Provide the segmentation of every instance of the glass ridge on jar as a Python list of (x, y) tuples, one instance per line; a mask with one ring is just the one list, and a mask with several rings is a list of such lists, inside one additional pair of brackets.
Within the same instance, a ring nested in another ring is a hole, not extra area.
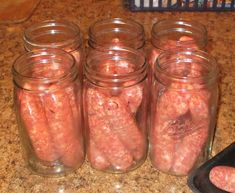
[(121, 18), (113, 18), (109, 19), (99, 20), (90, 26), (89, 31), (89, 35), (88, 44), (90, 48), (98, 50), (103, 49), (106, 47), (118, 46), (129, 47), (135, 49), (143, 49), (145, 44), (145, 38), (144, 29), (142, 25), (134, 20)]
[(185, 49), (166, 51), (159, 55), (154, 70), (154, 76), (152, 88), (151, 104), (151, 127), (149, 135), (150, 143), (150, 158), (153, 166), (159, 170), (169, 174), (182, 176), (186, 175), (195, 168), (208, 159), (212, 146), (212, 142), (214, 135), (214, 131), (216, 123), (216, 114), (218, 102), (218, 68), (214, 59), (205, 52), (197, 50), (189, 49)]
[(97, 52), (88, 56), (84, 71), (85, 80), (84, 81), (84, 103), (87, 144), (87, 155), (90, 165), (94, 168), (98, 170), (114, 173), (120, 173), (127, 172), (136, 168), (142, 164), (145, 160), (147, 155), (147, 136), (146, 132), (147, 120), (147, 100), (148, 90), (146, 78), (147, 74), (147, 65), (144, 57), (141, 52), (130, 48), (120, 48), (115, 47), (104, 52)]
[(30, 169), (40, 175), (52, 176), (53, 175), (62, 175), (74, 170), (82, 165), (85, 156), (84, 147), (81, 111), (81, 84), (79, 79), (74, 57), (65, 51), (58, 49), (41, 49), (28, 52), (16, 59), (12, 68), (14, 87), (14, 103), (21, 141), (24, 149), (26, 161)]
[(151, 46), (150, 50), (148, 54), (148, 59), (150, 67), (150, 80), (153, 76), (152, 72), (157, 58), (161, 52), (171, 49), (178, 48), (192, 48), (202, 50), (206, 49), (207, 41), (207, 31), (204, 25), (198, 22), (192, 20), (178, 19), (164, 19), (157, 22), (152, 26), (151, 35)]
[(75, 23), (63, 20), (46, 20), (39, 23), (37, 23), (31, 26), (24, 31), (24, 37), (23, 35), (24, 45), (26, 51), (30, 51), (38, 49), (49, 48), (56, 48), (61, 49), (71, 54), (75, 57), (78, 68), (80, 78), (82, 74), (84, 55), (84, 49), (82, 43), (82, 36), (79, 27)]

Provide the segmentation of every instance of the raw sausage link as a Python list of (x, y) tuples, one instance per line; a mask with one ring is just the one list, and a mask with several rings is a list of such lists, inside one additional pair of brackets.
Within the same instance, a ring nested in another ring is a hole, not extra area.
[(129, 109), (132, 114), (135, 115), (142, 102), (143, 96), (143, 87), (139, 85), (135, 85), (127, 88), (123, 90), (119, 97), (120, 97)]
[(49, 127), (48, 122), (46, 118), (44, 109), (39, 96), (35, 95), (31, 93), (27, 93), (27, 91), (19, 91), (18, 93), (18, 97), (20, 100), (20, 114), (27, 131), (29, 135), (29, 137), (34, 148), (36, 154), (39, 159), (46, 161), (54, 161), (58, 159), (60, 155), (56, 151), (49, 132)]
[[(82, 150), (75, 122), (74, 123), (72, 110), (70, 107), (70, 100), (65, 92), (60, 90), (56, 90), (58, 91), (53, 91), (47, 94), (45, 94), (43, 98), (46, 111), (46, 115), (48, 119), (51, 133), (53, 137), (53, 140), (56, 145), (58, 152), (60, 153), (62, 162), (69, 167), (73, 167), (82, 162)], [(55, 89), (55, 87), (51, 86), (51, 90)]]
[(186, 175), (192, 169), (207, 141), (209, 129), (209, 121), (208, 102), (209, 98), (207, 91), (202, 91), (189, 94), (169, 90), (162, 93), (157, 102), (156, 114), (153, 127), (154, 128), (151, 134), (151, 158), (155, 167), (165, 172), (170, 171), (177, 175)]
[(104, 104), (104, 110), (106, 113), (107, 119), (106, 119), (109, 125), (112, 129), (113, 133), (117, 135), (120, 139), (124, 145), (131, 153), (134, 157), (137, 160), (141, 159), (144, 155), (146, 144), (143, 142), (145, 142), (144, 137), (137, 127), (135, 120), (131, 113), (128, 110), (122, 101), (117, 97), (113, 97), (111, 98), (107, 98), (105, 103)]
[(234, 167), (224, 166), (214, 166), (216, 167), (212, 168), (209, 174), (209, 178), (212, 183), (217, 187), (228, 192), (235, 193), (235, 169)]
[[(174, 158), (174, 162), (172, 166), (172, 171), (177, 175), (187, 175), (191, 169), (192, 169), (198, 158), (198, 157), (202, 151), (203, 147), (204, 147), (207, 140), (208, 134), (208, 123), (207, 121), (203, 121), (196, 126), (199, 128), (194, 128), (195, 131), (191, 131), (194, 133), (185, 136), (179, 144), (178, 142), (178, 144), (175, 149), (176, 149)], [(193, 130), (193, 128), (189, 128), (189, 130)], [(191, 125), (189, 125), (189, 127), (194, 127)]]
[(90, 140), (92, 140), (99, 145), (99, 149), (102, 151), (114, 168), (124, 170), (131, 166), (133, 162), (133, 157), (120, 140), (118, 136), (113, 133), (113, 126), (110, 126), (108, 118), (105, 112), (106, 109), (104, 105), (109, 101), (109, 97), (107, 97), (99, 91), (94, 89), (89, 88), (87, 91), (88, 119)]
[(62, 159), (66, 165), (72, 165), (70, 166), (76, 165), (76, 162), (80, 164), (83, 162), (83, 158), (85, 157), (84, 149), (83, 134), (82, 126), (81, 103), (81, 97), (78, 97), (82, 95), (79, 93), (78, 92), (82, 90), (81, 89), (78, 91), (77, 88), (80, 88), (79, 85), (75, 84), (66, 88), (66, 93), (67, 93), (70, 105), (70, 107), (72, 110), (74, 125), (73, 134), (76, 139), (75, 138), (76, 143), (74, 144), (75, 146), (71, 148), (71, 155), (74, 154), (75, 154), (76, 158), (74, 160), (74, 164), (70, 164), (65, 160), (70, 156), (65, 156), (65, 159)]
[(150, 137), (151, 136), (150, 140), (151, 144), (150, 148), (151, 148), (150, 154), (153, 166), (160, 170), (164, 172), (166, 172), (170, 171), (171, 166), (174, 160), (175, 144), (176, 142), (167, 134), (164, 131), (168, 124), (167, 122), (162, 122), (160, 116), (156, 116), (153, 127), (155, 128), (151, 131)]
[(90, 139), (89, 142), (88, 152), (87, 153), (88, 159), (93, 167), (97, 169), (102, 170), (109, 168), (111, 165), (107, 159), (104, 155), (98, 148), (96, 144), (95, 144), (93, 140)]

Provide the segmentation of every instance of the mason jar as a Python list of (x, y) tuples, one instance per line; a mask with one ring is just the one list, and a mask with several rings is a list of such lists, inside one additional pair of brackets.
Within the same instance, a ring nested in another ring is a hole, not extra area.
[(216, 121), (216, 114), (218, 103), (218, 68), (214, 59), (205, 52), (192, 49), (174, 49), (176, 50), (166, 51), (160, 54), (154, 67), (154, 76), (152, 88), (151, 115), (151, 127), (149, 135), (150, 141), (150, 156), (152, 164), (156, 169), (170, 174), (182, 176), (186, 175), (193, 169), (207, 160), (212, 148), (212, 143)]
[(82, 165), (84, 158), (84, 152), (83, 131), (81, 117), (81, 85), (76, 66), (74, 57), (65, 51), (57, 49), (41, 49), (28, 52), (16, 59), (12, 68), (14, 87), (14, 103), (21, 140), (25, 154), (26, 161), (30, 169), (38, 174), (45, 175), (55, 175), (64, 174), (74, 170)]
[(192, 48), (202, 50), (206, 49), (207, 41), (207, 31), (204, 25), (198, 22), (192, 20), (178, 19), (164, 19), (157, 22), (152, 26), (151, 35), (151, 44), (150, 49), (148, 52), (148, 60), (150, 67), (149, 71), (150, 81), (153, 75), (153, 68), (157, 58), (161, 52), (171, 49), (178, 48)]
[(81, 77), (82, 73), (84, 57), (84, 49), (82, 43), (82, 36), (80, 30), (80, 29), (75, 23), (63, 20), (46, 20), (35, 24), (26, 29), (23, 36), (24, 44), (26, 51), (31, 51), (36, 49), (51, 48), (57, 48), (62, 49), (67, 52), (68, 52), (74, 56), (76, 60), (76, 64), (78, 68), (79, 76)]
[(147, 100), (148, 90), (146, 78), (147, 74), (147, 66), (145, 58), (141, 52), (130, 48), (120, 48), (115, 47), (104, 52), (99, 52), (88, 56), (84, 69), (84, 74), (85, 78), (84, 85), (84, 109), (86, 129), (87, 155), (90, 164), (94, 169), (115, 173), (123, 173), (135, 169), (145, 161), (147, 153), (147, 137), (146, 133), (147, 115)]
[(119, 46), (124, 47), (129, 47), (135, 49), (143, 49), (145, 44), (145, 38), (144, 29), (142, 25), (134, 20), (121, 18), (113, 18), (109, 19), (99, 20), (90, 26), (89, 30), (89, 34), (88, 44), (91, 49), (99, 50), (104, 48), (105, 47)]

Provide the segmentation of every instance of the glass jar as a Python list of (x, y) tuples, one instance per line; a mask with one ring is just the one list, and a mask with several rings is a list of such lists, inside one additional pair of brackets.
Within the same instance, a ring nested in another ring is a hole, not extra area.
[(118, 48), (116, 47), (105, 52), (99, 52), (88, 56), (84, 69), (84, 74), (85, 78), (84, 85), (84, 102), (87, 145), (87, 155), (91, 166), (96, 169), (116, 173), (126, 172), (135, 169), (145, 161), (147, 153), (147, 137), (146, 133), (147, 115), (147, 100), (148, 88), (146, 82), (147, 71), (147, 66), (144, 55), (140, 52), (130, 48)]
[(135, 49), (143, 49), (145, 42), (144, 28), (141, 24), (135, 21), (130, 19), (116, 18), (110, 18), (112, 19), (108, 19), (100, 20), (94, 23), (89, 29), (89, 37), (88, 44), (90, 48), (98, 50), (102, 49), (105, 47), (120, 46), (125, 47), (129, 47)]
[(71, 22), (60, 20), (47, 20), (33, 25), (24, 31), (24, 35), (23, 38), (24, 42), (24, 46), (27, 51), (31, 51), (36, 49), (49, 48), (58, 48), (70, 53), (71, 54), (75, 57), (78, 68), (79, 73), (79, 77), (82, 77), (82, 73), (84, 56), (84, 50), (82, 44), (82, 40), (81, 33), (79, 27), (75, 24)]
[(154, 76), (152, 88), (151, 122), (150, 139), (150, 156), (153, 166), (157, 169), (164, 172), (175, 175), (187, 175), (193, 169), (208, 159), (208, 155), (210, 154), (216, 121), (216, 115), (218, 100), (218, 87), (217, 83), (218, 75), (218, 68), (214, 59), (206, 53), (202, 51), (190, 49), (174, 49), (176, 50), (166, 51), (159, 55), (154, 70)]
[(150, 81), (153, 75), (153, 67), (156, 60), (160, 53), (167, 50), (177, 48), (192, 48), (202, 50), (204, 50), (207, 44), (207, 31), (204, 25), (195, 21), (190, 20), (178, 19), (164, 19), (166, 20), (161, 20), (155, 23), (152, 28), (151, 33), (151, 47), (148, 55), (148, 59), (150, 67), (150, 73), (149, 71)]
[(62, 50), (56, 49), (44, 49), (25, 53), (16, 60), (13, 65), (14, 97), (14, 101), (20, 136), (25, 152), (27, 162), (31, 170), (42, 175), (49, 175), (64, 174), (77, 168), (82, 165), (84, 158), (84, 150), (81, 111), (81, 83), (80, 83), (74, 57)]

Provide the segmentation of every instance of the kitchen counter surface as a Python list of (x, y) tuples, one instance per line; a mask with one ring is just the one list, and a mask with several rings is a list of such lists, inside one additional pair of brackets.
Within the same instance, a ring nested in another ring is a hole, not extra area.
[(97, 193), (95, 192), (113, 193), (191, 193), (190, 189), (186, 185), (187, 178), (170, 176), (159, 172), (153, 169), (148, 159), (141, 167), (134, 171), (124, 174), (108, 174), (96, 171), (90, 168), (87, 162), (79, 169), (65, 177), (59, 178), (49, 178), (37, 176), (28, 170), (22, 157), (21, 148), (16, 121), (13, 109), (13, 99), (12, 95), (13, 89), (11, 71), (11, 66), (13, 62), (20, 54), (24, 53), (22, 38), (22, 34), (25, 29), (34, 23), (48, 19), (66, 19), (74, 22), (79, 25), (86, 40), (88, 26), (98, 19), (113, 17), (117, 17), (132, 18), (142, 23), (146, 31), (147, 38), (149, 38), (149, 32), (153, 23), (159, 19), (180, 17), (197, 20), (204, 24), (208, 28), (209, 42), (209, 51), (218, 61), (220, 68), (220, 106), (218, 116), (217, 126), (212, 154), (216, 154), (235, 140), (235, 52), (235, 12), (211, 13), (197, 13), (187, 12), (181, 13), (177, 12), (169, 13), (148, 12), (142, 13), (133, 13), (123, 8), (122, 0), (85, 0), (87, 1), (69, 0), (65, 1), (59, 0), (41, 0), (41, 2), (33, 14), (31, 18), (23, 23), (17, 24), (0, 25), (0, 121), (0, 193), (7, 193)]

